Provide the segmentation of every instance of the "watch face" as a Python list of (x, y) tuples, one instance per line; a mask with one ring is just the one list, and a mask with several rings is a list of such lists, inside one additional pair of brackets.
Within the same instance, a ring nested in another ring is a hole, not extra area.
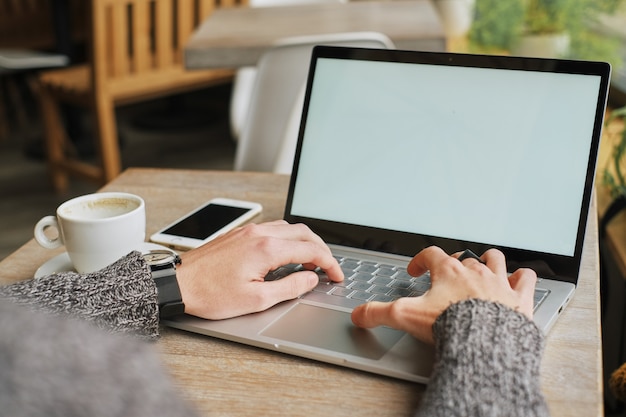
[(166, 250), (153, 250), (149, 252), (142, 255), (148, 264), (152, 266), (156, 265), (171, 264), (176, 262), (177, 257), (176, 253)]

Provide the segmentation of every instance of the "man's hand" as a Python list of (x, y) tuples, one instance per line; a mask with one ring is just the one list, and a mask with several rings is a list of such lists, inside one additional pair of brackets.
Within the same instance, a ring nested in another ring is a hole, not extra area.
[(307, 270), (297, 272), (279, 280), (265, 282), (264, 277), (271, 271), (288, 263), (302, 264), (309, 269), (320, 268), (326, 272), (331, 281), (343, 281), (343, 274), (336, 260), (325, 243), (307, 227), (301, 224), (291, 225), (282, 220), (263, 224), (250, 224), (232, 231), (198, 248), (181, 255), (182, 263), (177, 269), (177, 275), (186, 313), (208, 319), (222, 319), (262, 311), (280, 302), (295, 298), (313, 289), (318, 284), (318, 277), (315, 272)]
[(407, 270), (413, 276), (418, 276), (430, 270), (431, 288), (423, 297), (402, 298), (390, 303), (372, 302), (357, 307), (352, 314), (352, 320), (358, 326), (368, 328), (383, 325), (406, 331), (422, 341), (433, 343), (432, 326), (437, 317), (450, 305), (466, 299), (475, 298), (498, 302), (521, 312), (532, 318), (534, 289), (536, 280), (536, 273), (529, 269), (520, 269), (511, 275), (507, 276), (505, 257), (500, 251), (493, 249), (487, 251), (481, 256), (482, 263), (475, 259), (469, 258), (459, 262), (457, 253), (450, 257), (439, 247), (429, 247), (417, 254), (409, 264)]

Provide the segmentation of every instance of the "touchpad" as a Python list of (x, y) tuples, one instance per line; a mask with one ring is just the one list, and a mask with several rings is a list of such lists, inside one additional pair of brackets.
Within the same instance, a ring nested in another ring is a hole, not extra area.
[(403, 337), (406, 333), (387, 327), (378, 327), (374, 329), (364, 329), (356, 327), (351, 320), (350, 314), (345, 312), (306, 304), (298, 303), (261, 333), (262, 335), (283, 340), (370, 359), (379, 359)]

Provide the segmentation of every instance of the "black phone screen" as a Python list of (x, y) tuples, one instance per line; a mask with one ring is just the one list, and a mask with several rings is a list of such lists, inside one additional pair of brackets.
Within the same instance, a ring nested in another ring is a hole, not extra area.
[(204, 240), (219, 230), (250, 210), (249, 208), (236, 207), (216, 204), (212, 203), (195, 212), (162, 232), (165, 234)]

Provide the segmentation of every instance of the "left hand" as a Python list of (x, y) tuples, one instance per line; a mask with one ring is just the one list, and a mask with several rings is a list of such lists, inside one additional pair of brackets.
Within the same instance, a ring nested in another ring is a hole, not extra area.
[(262, 311), (280, 302), (297, 297), (313, 289), (318, 283), (319, 279), (316, 273), (308, 270), (297, 272), (277, 281), (264, 281), (264, 277), (271, 271), (281, 266), (292, 263), (302, 264), (309, 269), (319, 267), (326, 272), (329, 278), (334, 281), (343, 281), (343, 274), (336, 260), (325, 243), (307, 227), (301, 224), (293, 225), (281, 220), (262, 224), (250, 224), (232, 231), (198, 248), (182, 254), (182, 263), (177, 269), (177, 275), (186, 313), (208, 319), (222, 319)]
[(423, 250), (414, 257), (406, 269), (413, 276), (418, 276), (430, 270), (431, 288), (422, 297), (402, 298), (390, 303), (372, 302), (361, 305), (352, 311), (352, 320), (358, 326), (368, 328), (383, 325), (406, 331), (422, 341), (433, 343), (432, 326), (439, 315), (451, 305), (463, 300), (474, 298), (497, 302), (505, 305), (524, 314), (532, 320), (534, 290), (537, 277), (534, 271), (522, 267), (509, 276), (507, 273), (505, 257), (499, 250), (491, 249), (485, 252), (481, 258), (484, 264), (475, 259), (458, 260), (459, 253), (450, 256), (441, 249), (433, 246)]

